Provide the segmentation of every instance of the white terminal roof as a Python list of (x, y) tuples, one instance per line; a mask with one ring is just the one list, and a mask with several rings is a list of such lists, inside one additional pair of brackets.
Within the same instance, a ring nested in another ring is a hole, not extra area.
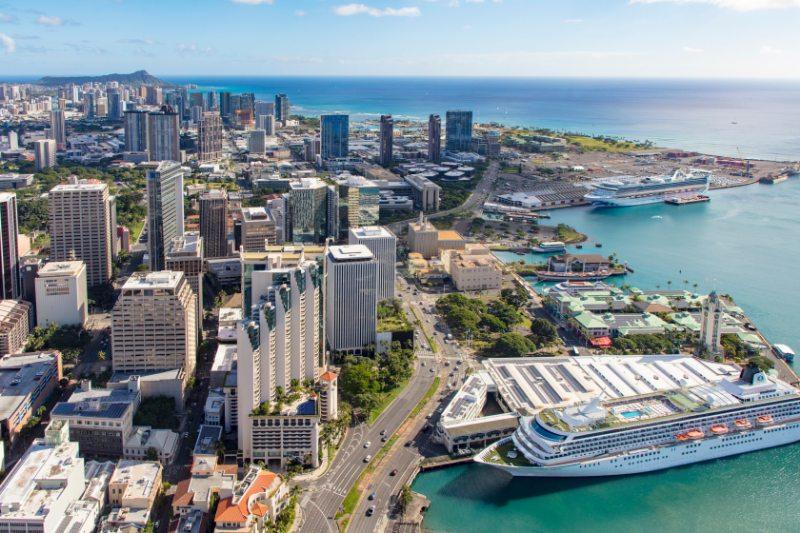
[(37, 277), (53, 277), (74, 276), (78, 275), (85, 266), (83, 261), (60, 261), (47, 263), (38, 270)]
[(740, 371), (739, 367), (705, 361), (690, 356), (674, 355), (640, 355), (636, 356), (596, 356), (508, 359), (503, 358), (487, 360), (484, 365), (510, 409), (522, 414), (531, 413), (550, 407), (564, 407), (588, 402), (596, 398), (608, 400), (707, 385), (715, 385), (726, 379), (736, 379)]
[(333, 246), (329, 247), (329, 254), (336, 262), (363, 261), (373, 259), (373, 253), (364, 245), (359, 244), (355, 245), (351, 245)]

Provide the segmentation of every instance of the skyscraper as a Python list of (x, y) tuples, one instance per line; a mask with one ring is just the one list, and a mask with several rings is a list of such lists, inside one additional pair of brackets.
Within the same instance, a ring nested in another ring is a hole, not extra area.
[(204, 252), (204, 242), (197, 232), (187, 232), (176, 238), (170, 243), (169, 249), (165, 257), (165, 267), (166, 271), (182, 272), (190, 286), (195, 296), (196, 307), (195, 311), (198, 334), (202, 331)]
[(93, 92), (88, 92), (83, 94), (83, 105), (84, 117), (89, 120), (94, 119), (96, 114), (96, 109), (95, 96)]
[(223, 132), (221, 116), (215, 112), (204, 112), (201, 120), (198, 125), (198, 161), (203, 162), (214, 161), (219, 160), (222, 156), (222, 136)]
[(245, 252), (257, 252), (264, 251), (267, 245), (272, 245), (276, 244), (276, 225), (275, 221), (264, 207), (243, 207), (241, 210), (241, 249)]
[(148, 115), (147, 111), (139, 110), (128, 110), (124, 112), (125, 148), (125, 152), (148, 152), (148, 140), (149, 136), (148, 119)]
[(326, 316), (326, 336), (329, 349), (334, 352), (359, 352), (375, 343), (377, 318), (377, 284), (378, 262), (370, 250), (364, 245), (330, 246), (325, 256), (326, 292), (325, 296)]
[(320, 117), (321, 129), (321, 153), (323, 159), (331, 159), (347, 157), (349, 152), (349, 115), (333, 114), (335, 115), (323, 115)]
[(227, 230), (227, 205), (228, 201), (226, 191), (222, 189), (213, 189), (201, 195), (199, 200), (200, 234), (203, 239), (206, 258), (215, 258), (226, 257), (228, 253)]
[(111, 120), (121, 120), (123, 115), (123, 110), (121, 93), (116, 89), (107, 91), (107, 96), (108, 110), (107, 117)]
[(320, 243), (330, 236), (336, 236), (338, 223), (338, 195), (334, 185), (330, 187), (320, 180), (315, 178), (306, 178), (290, 183), (290, 190), (287, 194), (287, 208), (285, 225), (286, 237), (286, 242), (313, 243)]
[(17, 238), (18, 234), (17, 201), (15, 193), (0, 193), (0, 299), (15, 299), (19, 297), (20, 293), (19, 258)]
[(351, 229), (350, 228), (348, 244), (352, 245), (361, 244), (367, 247), (375, 257), (378, 262), (377, 281), (377, 297), (378, 301), (395, 298), (396, 257), (397, 239), (395, 235), (385, 227), (379, 226), (371, 226)]
[(232, 115), (231, 98), (231, 92), (219, 92), (219, 109), (221, 117), (225, 120), (229, 120)]
[(151, 161), (181, 161), (180, 145), (179, 144), (180, 124), (178, 115), (170, 106), (163, 106), (161, 111), (149, 113), (148, 118), (148, 142), (149, 156)]
[(163, 271), (147, 273), (135, 273), (126, 281), (112, 312), (111, 334), (113, 354), (113, 371), (138, 372), (176, 369), (183, 368), (186, 376), (192, 376), (194, 372), (197, 345), (196, 298), (183, 272)]
[(66, 131), (64, 110), (60, 108), (54, 108), (51, 112), (50, 120), (51, 124), (51, 133), (52, 139), (56, 141), (57, 150), (66, 150)]
[(248, 139), (248, 151), (253, 154), (263, 155), (266, 151), (266, 132), (263, 130), (258, 129), (250, 131)]
[(256, 100), (254, 104), (254, 114), (257, 118), (260, 115), (271, 115), (275, 119), (275, 114), (276, 108), (275, 103), (261, 100)]
[(380, 119), (380, 165), (386, 167), (391, 167), (393, 160), (393, 119), (391, 115), (382, 115)]
[(34, 143), (35, 169), (38, 171), (48, 168), (55, 167), (57, 164), (56, 151), (57, 146), (55, 140), (51, 139), (35, 140)]
[(147, 189), (148, 211), (147, 217), (148, 251), (151, 271), (159, 271), (165, 268), (165, 255), (171, 242), (177, 237), (182, 236), (184, 231), (183, 206), (183, 172), (179, 163), (169, 161), (165, 161), (160, 163), (156, 169), (149, 170), (147, 174)]
[(109, 196), (109, 189), (107, 185), (97, 180), (74, 180), (74, 182), (55, 186), (49, 193), (48, 207), (49, 211), (50, 257), (51, 261), (72, 261), (79, 260), (85, 262), (87, 282), (90, 287), (105, 284), (112, 278), (113, 241), (116, 237), (116, 228), (111, 226), (115, 218)]
[(341, 228), (344, 232), (348, 229), (374, 225), (378, 222), (380, 206), (380, 191), (375, 183), (361, 176), (350, 176), (346, 179), (337, 182), (339, 206), (341, 213), (341, 219), (346, 223), (346, 227)]
[(452, 152), (460, 152), (469, 151), (472, 140), (473, 114), (471, 111), (447, 111), (446, 116), (446, 150)]
[(288, 96), (282, 93), (275, 96), (275, 116), (277, 121), (284, 123), (288, 120), (290, 113), (290, 104)]
[(428, 160), (432, 162), (441, 162), (441, 119), (439, 115), (433, 114), (429, 116), (428, 127)]
[(256, 129), (264, 130), (267, 136), (271, 136), (275, 135), (275, 118), (273, 114), (258, 114), (255, 119), (255, 123)]
[(218, 105), (217, 107), (217, 102), (216, 93), (210, 91), (205, 94), (205, 109), (208, 111), (217, 111)]

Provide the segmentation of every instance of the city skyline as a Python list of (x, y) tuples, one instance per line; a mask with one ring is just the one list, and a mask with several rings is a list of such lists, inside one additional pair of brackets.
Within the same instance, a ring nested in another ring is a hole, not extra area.
[(795, 78), (800, 51), (789, 37), (800, 16), (800, 0), (618, 0), (533, 3), (522, 0), (371, 0), (364, 2), (297, 0), (207, 0), (164, 4), (146, 0), (134, 3), (77, 1), (67, 7), (52, 0), (41, 0), (33, 8), (0, 1), (0, 55), (4, 63), (4, 77), (73, 74), (96, 74), (144, 69), (161, 76), (225, 75), (322, 76), (567, 76), (588, 77)]

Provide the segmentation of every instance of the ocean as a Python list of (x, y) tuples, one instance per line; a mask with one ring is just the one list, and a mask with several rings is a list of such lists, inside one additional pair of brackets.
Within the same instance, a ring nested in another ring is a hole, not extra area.
[[(789, 446), (643, 475), (589, 480), (511, 479), (491, 467), (472, 465), (420, 474), (412, 487), (432, 500), (424, 524), (429, 531), (462, 533), (533, 531), (550, 532), (629, 531), (714, 533), (718, 532), (797, 531), (800, 526), (800, 445)], [(602, 242), (602, 254), (617, 253), (622, 261), (627, 261), (636, 272), (616, 281), (645, 289), (682, 288), (730, 293), (771, 342), (781, 342), (800, 348), (800, 289), (796, 267), (800, 261), (800, 218), (795, 207), (800, 196), (800, 177), (778, 185), (757, 185), (711, 192), (712, 202), (675, 207), (664, 204), (618, 209), (575, 208), (552, 211), (548, 224), (567, 223), (590, 236), (582, 251), (593, 253), (598, 250), (591, 243)], [(498, 255), (506, 261), (535, 260), (506, 252)]]
[(196, 77), (164, 77), (168, 81), (178, 84), (194, 83), (203, 91), (254, 92), (257, 98), (270, 100), (279, 92), (288, 94), (295, 113), (309, 115), (334, 112), (350, 113), (355, 121), (388, 113), (400, 118), (424, 120), (433, 112), (443, 116), (447, 109), (473, 109), (476, 121), (620, 137), (641, 141), (649, 140), (659, 146), (687, 149), (710, 154), (761, 159), (800, 160), (800, 81), (742, 81), (557, 78), (418, 78), (324, 77)]

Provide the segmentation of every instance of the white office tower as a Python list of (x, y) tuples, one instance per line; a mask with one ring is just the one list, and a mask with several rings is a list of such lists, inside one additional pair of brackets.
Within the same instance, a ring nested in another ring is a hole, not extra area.
[[(280, 396), (289, 391), (293, 383), (316, 379), (323, 364), (322, 293), (323, 276), (321, 267), (316, 260), (306, 259), (302, 248), (294, 248), (288, 252), (249, 254), (242, 255), (242, 287), (244, 320), (237, 325), (237, 381), (239, 446), (246, 459), (266, 459), (274, 453), (284, 456), (286, 441), (277, 442), (266, 438), (260, 439), (258, 434), (271, 431), (273, 421), (260, 420), (250, 414), (268, 401), (271, 408), (258, 410), (263, 416), (296, 419), (306, 417), (297, 429), (308, 442), (303, 448), (309, 450), (317, 445), (317, 435), (312, 435), (320, 418), (315, 409), (309, 410), (301, 404), (295, 406)], [(295, 426), (296, 422), (286, 422), (286, 431), (291, 431), (288, 426)]]
[(41, 139), (34, 142), (35, 168), (38, 172), (47, 168), (55, 167), (57, 163), (56, 155), (57, 147), (56, 141), (52, 139)]
[(79, 455), (79, 444), (69, 440), (68, 424), (60, 421), (50, 423), (45, 431), (45, 438), (36, 438), (0, 486), (0, 532), (29, 532), (52, 533), (60, 532), (69, 506), (80, 499), (86, 487), (84, 460)]
[(326, 336), (329, 349), (335, 352), (359, 352), (375, 343), (376, 331), (378, 261), (370, 250), (364, 245), (329, 246), (325, 259), (326, 287), (325, 301), (326, 309)]
[(86, 323), (88, 312), (87, 279), (86, 267), (82, 261), (60, 261), (48, 263), (38, 270), (35, 286), (37, 313), (37, 324), (45, 328), (52, 324), (60, 326), (78, 325), (82, 327)]
[(275, 136), (275, 119), (274, 115), (271, 114), (267, 115), (257, 115), (255, 121), (256, 129), (265, 131), (266, 135), (271, 136)]
[(140, 372), (156, 370), (169, 370), (183, 368), (187, 376), (193, 376), (197, 351), (196, 298), (183, 272), (163, 271), (151, 273), (135, 273), (126, 281), (112, 312), (112, 333), (113, 371)]
[(360, 244), (365, 245), (373, 254), (378, 262), (378, 279), (377, 294), (378, 301), (395, 298), (396, 257), (397, 237), (384, 226), (368, 226), (359, 228), (350, 228), (348, 244), (353, 245)]
[(251, 130), (248, 139), (248, 151), (253, 154), (263, 155), (266, 151), (266, 132), (262, 129)]
[(82, 180), (72, 179), (69, 183), (57, 185), (49, 193), (49, 232), (51, 237), (50, 256), (51, 261), (67, 261), (82, 260), (86, 265), (86, 273), (89, 286), (97, 286), (107, 283), (112, 277), (113, 245), (116, 235), (116, 216), (107, 185), (97, 180)]
[(721, 352), (721, 332), (723, 308), (723, 304), (716, 292), (712, 291), (708, 296), (702, 307), (701, 314), (701, 324), (700, 341), (701, 349), (707, 350), (712, 354), (717, 354)]

